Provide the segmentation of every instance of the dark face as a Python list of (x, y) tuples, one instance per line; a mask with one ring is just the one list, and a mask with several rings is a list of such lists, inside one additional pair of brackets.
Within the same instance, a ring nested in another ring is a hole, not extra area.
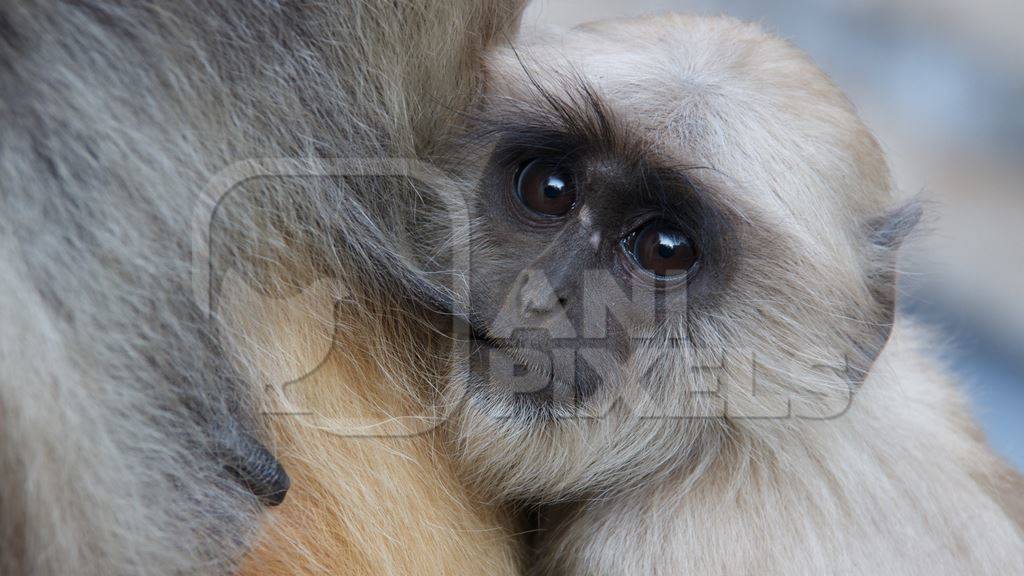
[(707, 305), (726, 279), (727, 220), (692, 174), (700, 169), (679, 170), (659, 164), (656, 158), (632, 153), (615, 138), (601, 138), (600, 112), (595, 110), (592, 127), (564, 125), (558, 129), (526, 125), (507, 127), (500, 136), (475, 199), (469, 282), (472, 337), (471, 369), (477, 391), (508, 398), (519, 408), (552, 408), (561, 412), (580, 406), (600, 390), (613, 394), (623, 376), (622, 368), (647, 340), (663, 336), (662, 325), (685, 323), (690, 307)]

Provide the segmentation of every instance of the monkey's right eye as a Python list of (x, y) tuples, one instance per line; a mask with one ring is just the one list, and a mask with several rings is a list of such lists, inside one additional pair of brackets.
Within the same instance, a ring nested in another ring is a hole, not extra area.
[(519, 170), (515, 178), (515, 190), (519, 201), (531, 211), (544, 216), (559, 217), (568, 213), (576, 203), (576, 194), (571, 177), (567, 172), (549, 162), (539, 159), (535, 159), (523, 165)]
[(638, 266), (659, 278), (668, 278), (684, 274), (693, 266), (697, 259), (697, 250), (688, 236), (674, 226), (656, 220), (647, 224), (622, 240), (622, 247)]

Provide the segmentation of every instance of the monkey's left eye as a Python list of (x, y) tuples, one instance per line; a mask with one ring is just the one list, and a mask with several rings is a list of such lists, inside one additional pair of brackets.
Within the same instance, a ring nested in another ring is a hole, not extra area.
[(687, 235), (669, 224), (659, 221), (654, 221), (645, 225), (625, 238), (622, 243), (622, 247), (637, 265), (656, 276), (666, 278), (685, 274), (695, 263), (698, 257), (696, 248)]
[(517, 196), (521, 203), (534, 212), (546, 216), (556, 217), (565, 215), (572, 209), (576, 201), (576, 194), (571, 177), (567, 172), (541, 159), (536, 159), (527, 163), (520, 168), (515, 179), (515, 188)]

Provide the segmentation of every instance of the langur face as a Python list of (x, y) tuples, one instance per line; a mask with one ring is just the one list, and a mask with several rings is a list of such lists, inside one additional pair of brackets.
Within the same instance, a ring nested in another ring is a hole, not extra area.
[(471, 227), (468, 318), (471, 327), (468, 402), (459, 424), (467, 455), (491, 482), (519, 495), (562, 494), (607, 487), (701, 457), (739, 429), (776, 427), (794, 417), (840, 417), (886, 338), (891, 320), (891, 287), (882, 267), (889, 247), (871, 241), (890, 188), (885, 163), (875, 143), (834, 86), (795, 49), (736, 21), (664, 17), (596, 25), (563, 34), (521, 39), (516, 48), (493, 53), (488, 68), (488, 94), (472, 144), (489, 150), (470, 198)]
[(685, 326), (690, 303), (710, 306), (730, 273), (731, 213), (727, 206), (718, 206), (710, 190), (691, 176), (694, 169), (655, 155), (640, 154), (620, 137), (595, 94), (587, 92), (577, 124), (560, 126), (522, 123), (499, 136), (475, 209), (476, 242), (472, 255), (470, 305), (474, 344), (473, 368), (483, 393), (496, 394), (527, 414), (536, 413), (571, 417), (599, 394), (621, 390), (625, 367), (640, 349), (661, 338), (667, 326)]

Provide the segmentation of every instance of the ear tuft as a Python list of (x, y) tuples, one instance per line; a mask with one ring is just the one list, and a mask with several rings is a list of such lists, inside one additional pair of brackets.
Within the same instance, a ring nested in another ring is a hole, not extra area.
[(871, 308), (869, 320), (865, 325), (871, 329), (858, 339), (860, 356), (855, 364), (856, 374), (862, 375), (854, 383), (859, 384), (868, 373), (887, 342), (894, 324), (897, 293), (896, 262), (898, 249), (920, 222), (924, 213), (923, 203), (917, 199), (913, 199), (868, 222), (868, 239), (875, 252), (869, 260), (868, 283), (876, 305)]
[(871, 243), (879, 248), (887, 250), (897, 250), (922, 219), (924, 212), (923, 202), (915, 198), (890, 211), (886, 214), (872, 220), (869, 224), (870, 231), (869, 235)]

